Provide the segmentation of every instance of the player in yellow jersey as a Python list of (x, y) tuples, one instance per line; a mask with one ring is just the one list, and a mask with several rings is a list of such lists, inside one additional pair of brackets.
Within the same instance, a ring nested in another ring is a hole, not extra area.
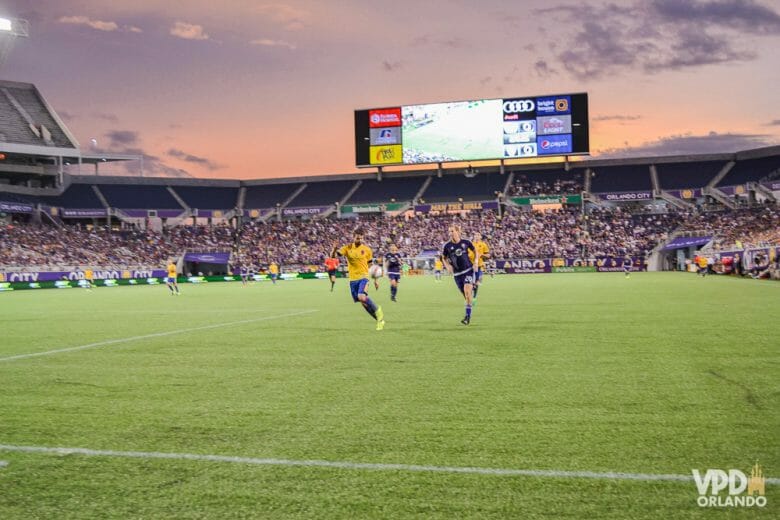
[[(486, 242), (484, 242), (483, 237), (481, 233), (475, 233), (473, 244), (478, 254), (479, 259), (475, 272), (475, 280), (473, 292), (473, 298), (477, 299), (478, 290), (481, 283), (486, 266), (485, 259), (489, 257), (489, 247)], [(473, 254), (469, 252), (470, 257), (473, 263)]]
[(177, 281), (177, 268), (175, 263), (173, 259), (172, 259), (167, 266), (167, 275), (166, 282), (167, 286), (171, 292), (171, 295), (180, 295), (179, 287)]
[(354, 232), (353, 242), (339, 248), (337, 243), (334, 243), (331, 253), (331, 257), (341, 256), (346, 257), (350, 282), (350, 290), (354, 302), (360, 302), (366, 311), (377, 321), (376, 330), (383, 330), (385, 323), (382, 308), (376, 305), (368, 296), (366, 289), (369, 279), (368, 269), (373, 256), (372, 249), (363, 243), (364, 235), (362, 228), (357, 228)]
[(91, 268), (87, 268), (84, 272), (84, 276), (85, 282), (84, 286), (87, 290), (91, 290), (92, 286), (93, 286), (94, 276), (93, 271)]
[(434, 262), (434, 273), (436, 282), (441, 282), (442, 277), (443, 263), (440, 255), (437, 255)]
[(708, 260), (706, 256), (702, 255), (697, 255), (695, 258), (695, 262), (698, 267), (698, 272), (702, 277), (706, 276), (708, 269)]
[(272, 283), (275, 284), (279, 276), (279, 265), (274, 261), (272, 261), (268, 269)]

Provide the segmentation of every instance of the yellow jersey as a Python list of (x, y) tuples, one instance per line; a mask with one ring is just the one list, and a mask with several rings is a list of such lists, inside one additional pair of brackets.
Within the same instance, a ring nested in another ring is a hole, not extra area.
[(435, 261), (434, 268), (435, 270), (440, 271), (443, 269), (443, 262), (439, 259), (437, 258)]
[(699, 267), (703, 268), (707, 267), (708, 263), (708, 261), (706, 257), (700, 256), (698, 259), (698, 263)]
[(275, 263), (271, 263), (269, 267), (269, 272), (272, 274), (278, 274), (279, 272), (279, 266)]
[(84, 273), (85, 275), (85, 279), (91, 281), (93, 278), (93, 271), (90, 269), (86, 269)]
[(168, 277), (171, 278), (176, 278), (177, 276), (177, 269), (175, 264), (174, 263), (170, 263), (167, 267)]
[(347, 259), (349, 278), (352, 281), (368, 278), (368, 273), (369, 263), (373, 258), (372, 250), (364, 244), (357, 246), (353, 243), (342, 247), (337, 251), (338, 255), (343, 256)]
[[(475, 241), (473, 243), (474, 247), (480, 256), (479, 258), (478, 269), (482, 270), (485, 267), (484, 256), (489, 253), (489, 248), (487, 244), (483, 241)], [(469, 257), (473, 264), (474, 258), (474, 253), (469, 249)]]

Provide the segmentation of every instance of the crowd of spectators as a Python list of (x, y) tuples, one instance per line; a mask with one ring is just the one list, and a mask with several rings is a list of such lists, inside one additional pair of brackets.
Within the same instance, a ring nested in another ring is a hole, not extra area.
[(229, 226), (181, 226), (166, 229), (162, 232), (132, 228), (113, 230), (102, 227), (65, 226), (61, 227), (20, 224), (11, 224), (0, 229), (0, 265), (21, 267), (34, 266), (40, 268), (70, 266), (162, 266), (171, 258), (186, 250), (229, 251), (235, 235)]
[(716, 235), (722, 250), (734, 244), (744, 247), (780, 243), (780, 209), (765, 207), (756, 209), (703, 213), (668, 212), (664, 213), (632, 212), (619, 206), (605, 209), (592, 209), (584, 214), (577, 208), (548, 212), (523, 211), (513, 208), (500, 215), (495, 211), (486, 211), (443, 215), (425, 214), (408, 214), (392, 217), (362, 216), (358, 219), (297, 220), (278, 222), (250, 222), (236, 230), (228, 226), (178, 226), (158, 232), (133, 228), (118, 230), (72, 226), (61, 227), (14, 224), (0, 228), (0, 266), (33, 266), (40, 268), (59, 266), (135, 266), (158, 267), (186, 251), (211, 252), (232, 252), (234, 265), (266, 266), (273, 261), (287, 267), (322, 264), (333, 245), (349, 242), (357, 225), (364, 228), (366, 242), (379, 254), (386, 252), (391, 243), (397, 245), (404, 256), (414, 257), (425, 251), (438, 251), (448, 238), (448, 227), (454, 223), (460, 224), (466, 238), (478, 232), (485, 236), (495, 258), (524, 258), (616, 256), (626, 255), (645, 256), (675, 230)]
[(714, 236), (717, 248), (721, 250), (740, 249), (780, 244), (780, 209), (772, 206), (762, 206), (754, 208), (729, 211), (703, 212), (693, 212), (686, 215), (680, 230), (698, 234), (702, 236)]
[(439, 250), (448, 239), (448, 227), (454, 223), (461, 225), (465, 238), (480, 232), (491, 246), (493, 258), (543, 258), (557, 256), (612, 256), (629, 254), (639, 256), (647, 254), (679, 224), (679, 216), (675, 214), (627, 214), (618, 208), (610, 211), (604, 210), (582, 215), (578, 209), (563, 210), (556, 212), (511, 211), (500, 216), (494, 211), (441, 215), (422, 214), (391, 218), (371, 217), (352, 220), (291, 221), (266, 224), (248, 224), (242, 228), (236, 256), (238, 262), (253, 265), (267, 265), (272, 260), (285, 265), (320, 265), (334, 243), (343, 244), (350, 240), (354, 229), (359, 225), (365, 230), (365, 241), (378, 252), (385, 252), (391, 243), (397, 245), (401, 253), (409, 257), (417, 256), (421, 251)]
[(531, 180), (525, 175), (521, 174), (517, 174), (507, 194), (511, 197), (556, 195), (573, 194), (580, 194), (584, 189), (583, 184), (577, 180), (568, 180), (556, 179), (548, 181)]

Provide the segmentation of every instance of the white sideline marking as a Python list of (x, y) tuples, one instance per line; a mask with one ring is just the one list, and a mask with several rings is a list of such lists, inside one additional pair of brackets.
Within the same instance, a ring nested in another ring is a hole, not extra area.
[(275, 319), (297, 316), (314, 313), (317, 309), (264, 317), (253, 319), (229, 322), (197, 327), (143, 335), (104, 341), (73, 347), (58, 349), (35, 353), (23, 354), (0, 358), (0, 362), (3, 362), (61, 353), (88, 349), (152, 338), (169, 336), (184, 333), (211, 329), (229, 326), (270, 320)]
[(5, 467), (9, 464), (8, 463), (7, 461), (0, 461), (0, 468)]
[[(35, 453), (50, 453), (60, 455), (76, 455), (148, 459), (167, 459), (233, 463), (253, 465), (316, 467), (358, 470), (394, 471), (450, 473), (561, 478), (575, 478), (621, 480), (652, 481), (694, 481), (691, 475), (577, 471), (485, 468), (376, 463), (314, 460), (297, 460), (266, 458), (257, 458), (201, 454), (99, 450), (83, 448), (51, 447), (6, 445), (0, 444), (0, 451)], [(780, 484), (780, 478), (766, 478), (766, 484)]]

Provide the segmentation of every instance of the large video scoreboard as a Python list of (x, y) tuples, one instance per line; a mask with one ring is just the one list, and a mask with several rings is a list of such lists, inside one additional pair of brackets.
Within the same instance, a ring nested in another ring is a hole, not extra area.
[(359, 110), (355, 111), (356, 166), (361, 167), (425, 164), (445, 162), (507, 159), (568, 155), (589, 154), (588, 93), (570, 94), (504, 98), (450, 102)]

